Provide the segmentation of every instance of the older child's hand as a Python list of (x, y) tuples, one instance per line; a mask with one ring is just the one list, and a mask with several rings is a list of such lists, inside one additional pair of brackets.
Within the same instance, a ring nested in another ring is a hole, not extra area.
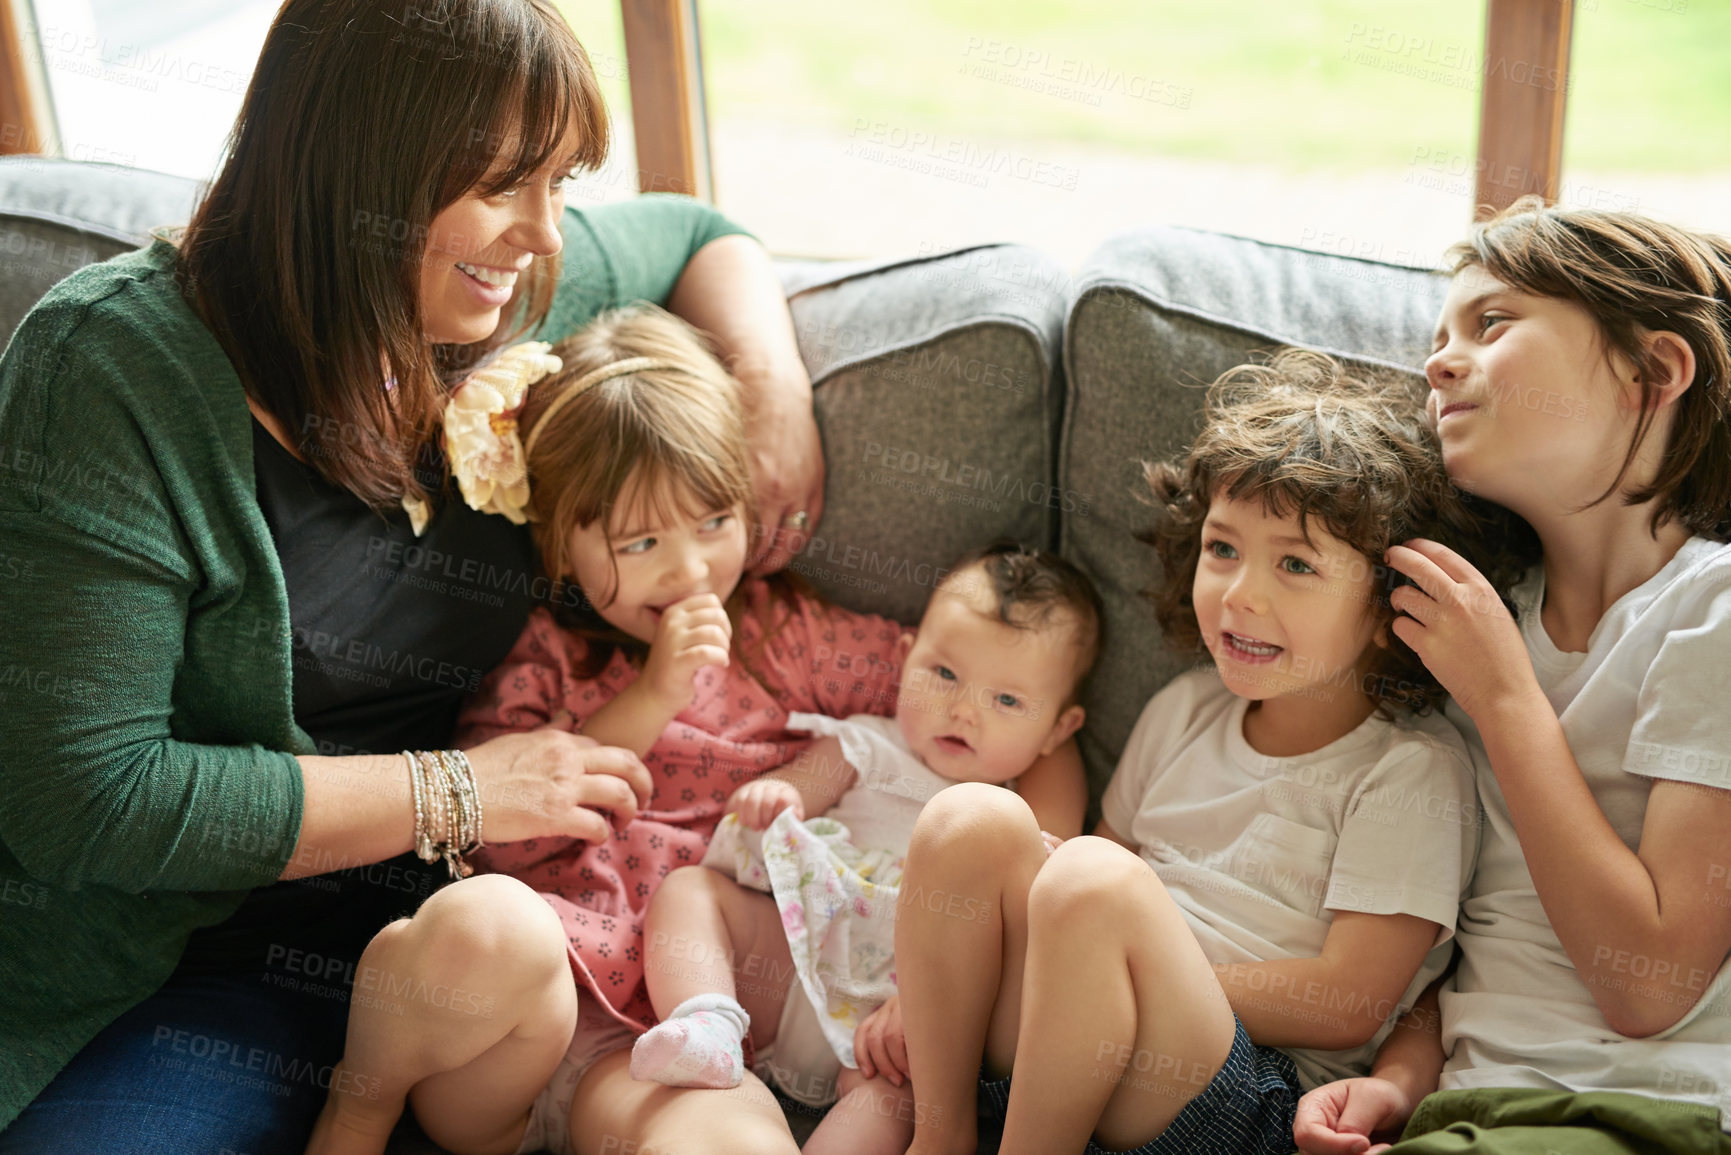
[(1373, 1142), (1371, 1136), (1381, 1132), (1397, 1135), (1415, 1108), (1399, 1085), (1382, 1078), (1370, 1077), (1348, 1079), (1325, 1084), (1305, 1094), (1298, 1103), (1293, 1138), (1302, 1155), (1374, 1155), (1389, 1148), (1389, 1142)]
[(711, 592), (690, 597), (666, 607), (659, 620), (642, 677), (659, 699), (682, 709), (690, 703), (694, 693), (694, 677), (703, 666), (728, 666), (732, 626), (720, 599)]
[(902, 1018), (898, 995), (893, 995), (870, 1014), (856, 1028), (854, 1043), (855, 1059), (861, 1074), (868, 1079), (881, 1074), (897, 1087), (901, 1087), (909, 1072)]
[(737, 813), (741, 824), (752, 830), (763, 830), (784, 810), (792, 809), (796, 819), (803, 820), (805, 816), (802, 798), (796, 786), (785, 779), (762, 777), (748, 783), (736, 790), (728, 800), (724, 813)]
[(1387, 563), (1417, 584), (1394, 589), (1390, 603), (1398, 614), (1391, 627), (1397, 637), (1411, 647), (1458, 705), (1477, 721), (1483, 705), (1507, 701), (1536, 688), (1535, 676), (1518, 626), (1492, 586), (1465, 558), (1438, 542), (1417, 538), (1387, 550)]

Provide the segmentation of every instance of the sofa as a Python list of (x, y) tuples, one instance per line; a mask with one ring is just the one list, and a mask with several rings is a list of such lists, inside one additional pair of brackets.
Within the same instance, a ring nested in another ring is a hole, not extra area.
[[(1058, 550), (1096, 579), (1107, 611), (1104, 650), (1086, 697), (1087, 722), (1079, 737), (1090, 783), (1091, 815), (1142, 705), (1196, 657), (1166, 648), (1143, 592), (1157, 575), (1153, 552), (1132, 537), (1146, 522), (1139, 462), (1179, 452), (1198, 429), (1203, 387), (1223, 370), (1282, 344), (1300, 344), (1410, 374), (1414, 390), (1447, 284), (1437, 273), (1181, 228), (1147, 225), (1112, 235), (1074, 272), (1029, 246), (989, 245), (886, 261), (781, 263), (801, 353), (811, 375), (828, 470), (824, 518), (795, 568), (835, 603), (914, 622), (948, 561), (1000, 534)], [(31, 157), (0, 158), (0, 340), (7, 340), (34, 300), (73, 269), (141, 245), (150, 227), (186, 221), (199, 189), (191, 180), (116, 166)], [(431, 1151), (424, 1139), (404, 1134), (392, 1150)]]

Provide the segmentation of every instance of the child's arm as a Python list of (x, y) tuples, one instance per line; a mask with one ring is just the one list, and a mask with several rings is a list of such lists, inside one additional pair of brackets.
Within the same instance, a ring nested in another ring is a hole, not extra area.
[(1437, 923), (1409, 914), (1382, 915), (1340, 910), (1335, 913), (1320, 957), (1214, 965), (1228, 1000), (1253, 1040), (1261, 1045), (1339, 1050), (1360, 1046), (1369, 1041), (1392, 1012), (1437, 938)]
[(1051, 753), (1040, 758), (1016, 780), (1016, 790), (1034, 813), (1042, 829), (1062, 839), (1072, 838), (1081, 833), (1087, 805), (1086, 774), (1074, 739), (1066, 741)]
[(661, 616), (645, 667), (637, 679), (590, 716), (580, 732), (603, 745), (625, 747), (643, 758), (660, 738), (669, 723), (692, 702), (694, 677), (703, 666), (728, 666), (731, 625), (720, 600), (713, 594), (700, 594), (669, 606)]
[[(1726, 788), (1656, 777), (1650, 789), (1638, 849), (1631, 851), (1615, 831), (1582, 775), (1554, 709), (1538, 685), (1520, 630), (1484, 577), (1458, 554), (1434, 542), (1419, 540), (1389, 550), (1389, 562), (1419, 584), (1396, 591), (1397, 609), (1414, 616), (1397, 618), (1394, 627), (1477, 726), (1546, 916), (1609, 1026), (1622, 1035), (1645, 1038), (1673, 1026), (1696, 1004), (1731, 951), (1731, 904), (1718, 904), (1702, 884), (1722, 875), (1731, 851), (1731, 778), (1719, 771)], [(1671, 680), (1693, 689), (1724, 655), (1725, 631), (1705, 628), (1667, 642), (1647, 677), (1655, 685)], [(1711, 747), (1712, 705), (1695, 731), (1696, 745), (1665, 750), (1670, 755), (1724, 768), (1724, 749)], [(1669, 663), (1677, 676), (1666, 680), (1662, 663)]]
[(1387, 1144), (1371, 1145), (1371, 1135), (1400, 1133), (1421, 1100), (1436, 1090), (1445, 1058), (1441, 1043), (1438, 991), (1445, 978), (1440, 978), (1428, 986), (1415, 1005), (1399, 1019), (1378, 1052), (1370, 1077), (1341, 1080), (1314, 1089), (1300, 1100), (1294, 1127), (1294, 1141), (1304, 1155), (1352, 1155), (1383, 1150)]
[(826, 813), (857, 780), (857, 771), (843, 756), (840, 738), (830, 735), (821, 738), (786, 764), (740, 787), (727, 801), (726, 813), (739, 813), (741, 823), (751, 829), (764, 829), (782, 810), (794, 807), (800, 820)]

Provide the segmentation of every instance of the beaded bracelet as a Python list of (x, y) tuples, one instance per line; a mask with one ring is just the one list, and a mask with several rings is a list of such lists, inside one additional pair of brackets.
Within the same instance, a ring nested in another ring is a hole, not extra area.
[(482, 808), (472, 765), (461, 750), (442, 751), (403, 751), (409, 767), (414, 813), (415, 853), (428, 864), (443, 858), (454, 880), (470, 876), (474, 869), (463, 858), (482, 847)]

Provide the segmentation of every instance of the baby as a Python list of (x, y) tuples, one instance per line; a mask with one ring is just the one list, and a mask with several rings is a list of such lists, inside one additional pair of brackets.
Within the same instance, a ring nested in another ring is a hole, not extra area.
[[(842, 720), (794, 712), (788, 727), (825, 736), (796, 760), (735, 790), (702, 865), (672, 872), (652, 899), (645, 927), (647, 985), (660, 1024), (636, 1042), (632, 1075), (677, 1086), (732, 1087), (741, 1081), (748, 1030), (761, 1072), (792, 1098), (818, 1108), (842, 1098), (805, 1150), (824, 1150), (844, 1136), (849, 1150), (884, 1149), (904, 1150), (913, 1122), (911, 1091), (863, 1076), (854, 1055), (855, 1030), (894, 994), (893, 923), (903, 859), (919, 812), (930, 796), (959, 781), (1012, 786), (1030, 765), (1065, 742), (1084, 722), (1078, 694), (1098, 650), (1102, 614), (1098, 595), (1085, 575), (1058, 557), (1001, 543), (963, 557), (936, 588), (917, 631), (898, 639), (902, 676), (894, 719), (864, 714)], [(906, 1112), (883, 1107), (883, 1094), (905, 1099)], [(759, 1009), (755, 1031), (741, 1000)], [(778, 1006), (778, 1022), (764, 1022), (765, 1008)]]

